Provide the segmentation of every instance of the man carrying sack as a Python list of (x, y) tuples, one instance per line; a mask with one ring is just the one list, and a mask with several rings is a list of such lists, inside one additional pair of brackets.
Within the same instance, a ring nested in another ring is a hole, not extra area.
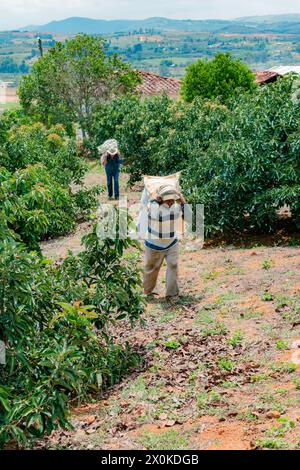
[(165, 258), (167, 264), (166, 281), (166, 297), (173, 297), (179, 295), (178, 278), (179, 244), (178, 240), (182, 235), (184, 231), (184, 220), (191, 221), (191, 212), (185, 204), (186, 202), (177, 185), (169, 183), (166, 177), (166, 183), (159, 186), (154, 193), (149, 195), (145, 186), (141, 201), (144, 209), (144, 221), (141, 216), (139, 224), (147, 228), (144, 232), (145, 246), (144, 287), (144, 293), (147, 295), (153, 294), (155, 288), (159, 272)]
[(107, 180), (107, 186), (109, 200), (113, 198), (113, 189), (114, 191), (115, 200), (119, 200), (119, 179), (120, 167), (123, 162), (118, 147), (118, 143), (115, 139), (106, 140), (102, 145), (98, 147), (98, 151), (101, 156), (101, 164), (105, 169)]

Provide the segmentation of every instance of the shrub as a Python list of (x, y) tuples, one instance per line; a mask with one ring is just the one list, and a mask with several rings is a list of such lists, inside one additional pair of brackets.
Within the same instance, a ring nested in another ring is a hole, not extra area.
[(46, 168), (41, 165), (32, 165), (22, 170), (11, 173), (4, 169), (0, 170), (0, 200), (3, 213), (7, 220), (7, 226), (11, 229), (31, 248), (38, 249), (38, 241), (46, 237), (52, 237), (66, 233), (75, 227), (76, 220), (76, 211), (73, 198), (68, 189), (64, 188), (54, 180), (48, 172)]
[(4, 143), (5, 155), (0, 158), (0, 166), (5, 166), (8, 170), (13, 171), (37, 163), (43, 163), (57, 182), (67, 186), (72, 182), (79, 183), (81, 180), (87, 168), (84, 162), (77, 154), (77, 148), (74, 140), (67, 138), (64, 128), (60, 125), (53, 126), (52, 128), (48, 129), (42, 124), (38, 122), (30, 125), (16, 125), (11, 127), (6, 136), (6, 142)]
[(33, 119), (24, 114), (23, 109), (18, 109), (14, 110), (8, 110), (4, 112), (1, 116), (0, 121), (0, 146), (3, 146), (7, 142), (8, 136), (10, 130), (13, 126), (30, 125), (33, 123)]
[(41, 121), (48, 125), (52, 123), (62, 123), (69, 130), (75, 122), (79, 124), (84, 136), (89, 135), (90, 131), (92, 114), (97, 105), (107, 101), (114, 97), (134, 91), (141, 80), (138, 72), (132, 69), (130, 65), (124, 61), (115, 54), (111, 55), (107, 54), (103, 38), (85, 34), (81, 34), (65, 40), (64, 43), (57, 41), (52, 48), (34, 63), (29, 74), (23, 77), (19, 87), (20, 104), (29, 115), (38, 116)]
[(53, 177), (43, 165), (37, 164), (12, 173), (0, 167), (0, 198), (2, 218), (6, 220), (6, 226), (21, 240), (30, 248), (39, 250), (38, 242), (46, 238), (51, 238), (69, 233), (75, 227), (76, 222), (87, 219), (96, 208), (98, 203), (97, 196), (102, 189), (96, 186), (90, 189), (82, 188), (72, 194), (69, 189), (56, 182)]
[(201, 59), (191, 64), (187, 67), (186, 74), (182, 82), (181, 93), (184, 99), (190, 103), (195, 97), (199, 96), (205, 99), (219, 99), (222, 103), (226, 103), (232, 96), (248, 91), (252, 91), (255, 87), (253, 72), (243, 63), (238, 59), (233, 58), (230, 53), (217, 53), (212, 61), (206, 61)]
[(109, 136), (118, 139), (124, 156), (131, 183), (138, 181), (146, 174), (163, 175), (183, 170), (182, 184), (189, 202), (195, 204), (205, 204), (205, 229), (207, 235), (236, 231), (252, 230), (269, 233), (277, 227), (278, 211), (285, 205), (290, 207), (294, 227), (300, 227), (300, 172), (298, 155), (300, 150), (299, 125), (300, 104), (294, 98), (294, 78), (285, 78), (258, 90), (254, 93), (228, 99), (227, 106), (197, 98), (191, 103), (175, 102), (165, 96), (151, 98), (140, 101), (133, 99), (119, 106), (116, 102), (108, 106), (105, 116), (112, 116), (109, 124), (106, 119), (95, 121), (95, 134), (103, 139)]
[(96, 114), (94, 121), (94, 137), (99, 144), (108, 137), (114, 137), (119, 141), (121, 150), (124, 155), (126, 168), (130, 175), (130, 182), (139, 181), (144, 174), (161, 175), (168, 174), (186, 167), (199, 149), (206, 150), (212, 137), (229, 112), (225, 106), (212, 103), (207, 103), (200, 99), (191, 104), (176, 102), (166, 96), (157, 96), (140, 101), (136, 98), (117, 100), (113, 101), (100, 115)]
[(234, 231), (254, 230), (264, 232), (269, 232), (275, 229), (278, 218), (278, 210), (286, 204), (290, 207), (293, 222), (298, 228), (300, 224), (300, 181), (299, 152), (300, 148), (299, 127), (300, 106), (292, 102), (293, 79), (282, 79), (275, 83), (261, 89), (254, 95), (240, 97), (226, 119), (219, 127), (217, 133), (211, 138), (207, 151), (197, 151), (184, 172), (183, 186), (190, 202), (205, 204), (205, 224), (206, 234)]
[(0, 120), (0, 179), (1, 183), (0, 194), (2, 219), (6, 218), (6, 226), (13, 231), (32, 249), (38, 249), (38, 241), (47, 238), (66, 234), (74, 228), (77, 221), (86, 219), (97, 206), (97, 195), (101, 192), (99, 188), (87, 190), (82, 187), (74, 195), (71, 190), (71, 183), (82, 184), (82, 179), (88, 167), (83, 159), (79, 157), (75, 141), (67, 137), (64, 127), (58, 124), (48, 129), (39, 122), (33, 122), (26, 118), (22, 112), (5, 113)]
[(126, 96), (117, 98), (108, 103), (99, 105), (96, 108), (93, 117), (92, 135), (94, 139), (99, 145), (106, 140), (111, 138), (115, 135), (116, 131), (122, 124), (127, 115), (133, 113), (133, 110), (139, 109), (143, 104), (137, 96)]
[(75, 206), (76, 221), (83, 221), (87, 219), (90, 215), (96, 208), (98, 204), (97, 196), (103, 191), (103, 187), (99, 186), (94, 186), (90, 189), (80, 188), (72, 195)]
[(68, 403), (71, 398), (84, 399), (89, 393), (98, 392), (118, 381), (127, 370), (139, 360), (128, 344), (116, 343), (110, 333), (109, 325), (127, 317), (132, 323), (138, 319), (144, 308), (139, 271), (132, 260), (126, 260), (124, 253), (126, 248), (135, 248), (136, 244), (129, 239), (99, 241), (94, 227), (94, 232), (84, 238), (85, 251), (76, 256), (71, 255), (59, 266), (33, 253), (27, 253), (23, 246), (8, 236), (0, 242), (0, 339), (6, 344), (6, 364), (0, 366), (0, 446), (12, 439), (23, 445), (30, 436), (41, 436), (60, 426), (68, 426)]
[(99, 144), (108, 138), (116, 138), (120, 144), (120, 149), (125, 158), (126, 170), (130, 172), (131, 182), (139, 180), (142, 174), (146, 173), (151, 174), (152, 170), (157, 168), (157, 161), (155, 157), (156, 149), (158, 148), (160, 136), (164, 128), (170, 126), (170, 120), (172, 115), (171, 106), (172, 101), (167, 96), (155, 97), (141, 101), (137, 97), (115, 100), (105, 108), (98, 112), (94, 119), (93, 136)]

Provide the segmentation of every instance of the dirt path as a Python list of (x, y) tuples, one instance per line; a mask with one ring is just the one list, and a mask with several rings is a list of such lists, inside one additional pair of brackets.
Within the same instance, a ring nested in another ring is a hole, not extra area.
[[(39, 445), (50, 448), (117, 449), (206, 449), (299, 448), (300, 442), (300, 257), (299, 247), (257, 247), (253, 248), (217, 247), (192, 252), (182, 244), (180, 277), (181, 297), (175, 302), (166, 302), (164, 298), (164, 275), (159, 276), (159, 297), (148, 304), (144, 326), (138, 325), (132, 330), (125, 324), (119, 327), (118, 334), (135, 345), (136, 349), (143, 352), (144, 361), (139, 370), (134, 372), (100, 399), (73, 409), (71, 416), (75, 431), (58, 431)], [(68, 237), (55, 242), (61, 257), (71, 245), (78, 246), (79, 236), (90, 227), (85, 226), (73, 236), (73, 241)], [(44, 251), (51, 255), (51, 249), (44, 245)]]
[[(44, 256), (52, 258), (56, 260), (65, 257), (70, 249), (75, 254), (76, 254), (83, 249), (81, 242), (81, 237), (91, 231), (92, 223), (88, 222), (84, 222), (79, 224), (74, 232), (67, 236), (45, 241), (40, 244)], [(99, 202), (107, 203), (106, 184), (106, 180), (105, 175), (99, 164), (93, 161), (90, 166), (91, 168), (85, 177), (84, 184), (87, 188), (91, 188), (92, 186), (99, 185), (103, 186), (103, 193), (100, 194), (99, 198)], [(120, 194), (128, 197), (128, 202), (131, 203), (139, 201), (140, 195), (139, 191), (132, 191), (128, 193), (127, 188), (128, 176), (125, 174), (121, 174), (120, 183)]]

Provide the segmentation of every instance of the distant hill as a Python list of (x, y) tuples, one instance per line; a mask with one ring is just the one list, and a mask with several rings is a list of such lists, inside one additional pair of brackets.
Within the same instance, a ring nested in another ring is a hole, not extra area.
[(245, 23), (254, 23), (258, 24), (263, 23), (268, 23), (289, 22), (299, 22), (300, 20), (300, 14), (281, 14), (279, 15), (264, 15), (258, 16), (244, 17), (238, 18), (234, 21)]
[(253, 28), (260, 32), (265, 33), (293, 34), (300, 34), (300, 14), (284, 14), (280, 15), (268, 15), (260, 16), (244, 17), (233, 20), (237, 26), (237, 24), (244, 27)]
[(223, 20), (175, 20), (164, 18), (155, 17), (142, 20), (101, 20), (77, 17), (74, 17), (63, 20), (53, 21), (44, 25), (32, 25), (20, 28), (20, 31), (27, 31), (48, 32), (64, 34), (81, 33), (97, 34), (123, 32), (143, 29), (168, 30), (176, 30), (187, 31), (204, 32), (209, 31), (213, 32), (231, 23), (231, 21)]
[(238, 18), (234, 20), (179, 20), (157, 17), (150, 18), (142, 20), (110, 20), (94, 19), (79, 17), (68, 18), (63, 20), (53, 21), (44, 25), (31, 25), (26, 27), (20, 28), (20, 31), (25, 31), (48, 32), (60, 34), (73, 34), (77, 33), (100, 34), (104, 34), (152, 29), (162, 31), (170, 31), (175, 30), (189, 32), (207, 32), (216, 33), (220, 32), (227, 33), (247, 34), (264, 33), (300, 34), (300, 14), (286, 15), (254, 16), (250, 17)]

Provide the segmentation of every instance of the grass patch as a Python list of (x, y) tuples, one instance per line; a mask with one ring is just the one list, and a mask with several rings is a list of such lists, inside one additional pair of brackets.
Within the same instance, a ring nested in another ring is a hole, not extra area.
[(280, 415), (284, 415), (289, 407), (293, 405), (293, 403), (291, 399), (287, 397), (285, 398), (280, 394), (275, 392), (272, 385), (272, 390), (263, 392), (258, 395), (258, 400), (254, 406), (255, 411), (265, 412), (272, 411), (279, 411)]
[(240, 313), (240, 318), (245, 320), (254, 319), (258, 319), (262, 317), (262, 316), (261, 312), (250, 310), (252, 309), (249, 309), (245, 311)]
[(204, 364), (202, 363), (200, 363), (197, 367), (197, 369), (193, 371), (190, 375), (188, 379), (189, 383), (191, 386), (195, 386), (198, 378), (201, 373), (206, 368)]
[(196, 302), (200, 300), (201, 296), (197, 295), (198, 296), (188, 295), (180, 295), (176, 300), (176, 304), (179, 305), (191, 305)]
[(224, 404), (226, 404), (222, 396), (218, 391), (213, 390), (209, 392), (203, 391), (197, 395), (197, 406), (199, 410), (199, 416), (208, 415), (215, 415), (224, 416)]
[(121, 396), (122, 399), (128, 399), (128, 397), (132, 397), (136, 400), (146, 400), (150, 397), (156, 397), (158, 398), (162, 396), (161, 388), (159, 383), (155, 386), (149, 387), (149, 386), (142, 377), (138, 377), (138, 378), (134, 380), (126, 387), (122, 389)]
[(279, 363), (274, 363), (270, 365), (270, 370), (273, 372), (280, 373), (285, 374), (283, 373), (290, 374), (296, 372), (297, 366), (295, 363), (291, 362), (277, 362)]
[(287, 417), (282, 417), (278, 419), (279, 426), (272, 426), (271, 429), (267, 430), (265, 434), (269, 437), (276, 437), (274, 438), (281, 437), (285, 437), (286, 433), (292, 430), (295, 426), (295, 422)]
[(300, 378), (296, 377), (295, 376), (292, 380), (292, 381), (295, 386), (296, 390), (300, 390)]
[(270, 259), (265, 259), (262, 263), (262, 269), (268, 270), (272, 268), (273, 266), (274, 268), (274, 262)]
[(282, 417), (277, 420), (278, 425), (272, 427), (265, 432), (265, 439), (260, 440), (256, 443), (259, 448), (271, 449), (276, 450), (286, 449), (290, 449), (294, 446), (285, 440), (284, 438), (288, 432), (292, 431), (295, 427), (295, 422), (287, 417)]
[(166, 323), (170, 322), (176, 318), (177, 314), (178, 313), (174, 310), (169, 310), (171, 311), (162, 312), (158, 319), (159, 323)]
[(9, 103), (0, 103), (0, 114), (6, 111), (16, 110), (20, 108), (20, 107), (19, 103), (15, 103), (11, 102)]
[(235, 366), (235, 362), (229, 359), (223, 358), (222, 358), (218, 360), (218, 367), (223, 370), (230, 372), (232, 372)]
[(165, 347), (167, 349), (171, 349), (175, 350), (181, 347), (181, 345), (177, 340), (171, 339), (167, 341), (166, 340)]
[(248, 421), (253, 422), (258, 420), (258, 416), (250, 411), (245, 411), (247, 412), (239, 413), (238, 417), (239, 419)]
[(233, 275), (245, 275), (246, 273), (245, 269), (242, 268), (237, 266), (231, 266), (226, 268), (224, 273), (226, 276)]
[(202, 409), (206, 407), (209, 401), (209, 394), (207, 392), (203, 392), (199, 394), (198, 393), (197, 400), (197, 404), (198, 408)]
[(279, 439), (273, 438), (275, 439), (266, 439), (258, 440), (256, 443), (257, 447), (261, 449), (266, 449), (279, 450), (288, 449), (290, 448), (290, 444), (286, 441), (283, 439)]
[(236, 347), (242, 344), (243, 336), (240, 330), (237, 330), (227, 341), (231, 346), (235, 348)]
[(186, 435), (180, 433), (175, 429), (170, 429), (162, 433), (158, 434), (146, 432), (141, 436), (137, 439), (147, 450), (183, 450), (187, 449), (189, 445), (188, 440)]
[(209, 271), (207, 272), (206, 272), (202, 275), (203, 279), (207, 281), (212, 280), (213, 280), (217, 279), (220, 274), (222, 273), (218, 271)]
[(251, 378), (251, 382), (255, 383), (256, 382), (262, 382), (268, 380), (270, 377), (271, 376), (267, 373), (260, 373), (262, 374), (257, 374), (252, 376)]
[(283, 294), (278, 294), (276, 297), (276, 309), (281, 309), (288, 306), (290, 301), (289, 297)]
[(265, 301), (273, 301), (273, 296), (271, 292), (267, 291), (265, 291), (261, 297), (262, 300)]
[(221, 384), (222, 387), (232, 389), (232, 388), (236, 388), (240, 386), (237, 382), (227, 381), (223, 381)]
[(276, 344), (276, 348), (280, 350), (285, 350), (289, 349), (289, 346), (286, 340), (278, 340)]
[(216, 297), (215, 302), (218, 306), (223, 304), (224, 303), (229, 302), (236, 301), (240, 299), (240, 295), (237, 294), (233, 292), (230, 291), (224, 294), (221, 294)]
[(202, 331), (202, 335), (205, 337), (213, 335), (225, 335), (229, 332), (228, 331), (224, 323), (216, 322), (212, 323), (214, 324), (209, 328), (204, 328)]
[(204, 325), (208, 325), (214, 322), (215, 320), (215, 313), (211, 311), (204, 310), (200, 310), (199, 312), (198, 310), (198, 315), (199, 315), (195, 322), (197, 324)]
[(283, 310), (281, 313), (283, 319), (293, 324), (300, 324), (300, 296), (298, 295), (292, 297), (288, 297), (283, 294), (279, 294), (276, 299), (277, 303), (276, 306), (276, 310), (279, 311)]

